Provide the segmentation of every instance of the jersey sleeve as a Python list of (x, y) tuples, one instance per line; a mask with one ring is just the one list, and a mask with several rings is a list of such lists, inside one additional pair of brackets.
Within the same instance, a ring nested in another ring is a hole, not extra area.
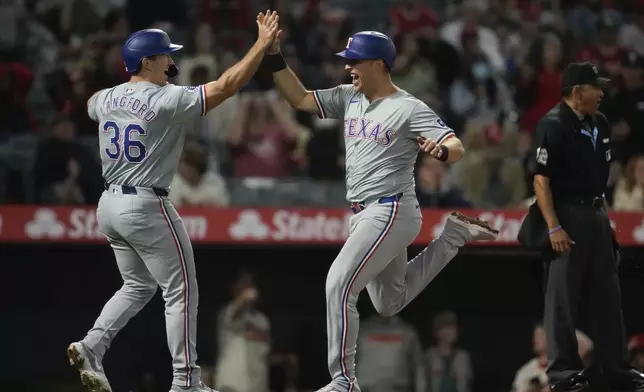
[(314, 90), (313, 92), (313, 96), (318, 107), (320, 119), (321, 118), (343, 119), (346, 107), (355, 94), (355, 90), (352, 85), (341, 85), (328, 89)]
[(92, 95), (88, 101), (87, 104), (87, 109), (89, 117), (93, 120), (97, 122), (99, 121), (98, 110), (98, 106), (100, 102), (99, 96), (102, 96), (102, 92), (105, 90), (100, 90)]
[(534, 168), (534, 173), (550, 178), (554, 174), (560, 158), (562, 149), (561, 144), (561, 137), (558, 125), (555, 121), (548, 119), (542, 119), (538, 124), (535, 131), (533, 150), (533, 156), (535, 160)]
[(438, 115), (425, 104), (420, 101), (413, 109), (410, 117), (409, 126), (411, 134), (421, 136), (427, 139), (431, 139), (435, 141), (439, 144), (446, 140), (450, 137), (455, 135), (453, 129), (447, 126)]
[(206, 114), (206, 89), (205, 85), (193, 86), (179, 86), (168, 84), (164, 92), (168, 97), (167, 101), (168, 109), (172, 111), (172, 117), (179, 120), (183, 120), (196, 117), (201, 115), (202, 116)]

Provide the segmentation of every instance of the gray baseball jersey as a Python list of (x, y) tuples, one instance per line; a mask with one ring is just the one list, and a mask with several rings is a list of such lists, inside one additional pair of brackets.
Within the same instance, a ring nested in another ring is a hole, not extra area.
[(344, 119), (344, 134), (346, 149), (346, 176), (347, 200), (351, 202), (359, 202), (375, 198), (390, 196), (402, 192), (414, 191), (414, 166), (419, 150), (416, 140), (417, 135), (440, 143), (455, 133), (426, 104), (405, 91), (401, 90), (389, 96), (371, 102), (351, 85), (341, 85), (330, 89), (314, 91), (314, 96), (319, 107), (320, 116), (324, 118)]
[(361, 392), (355, 376), (355, 359), (359, 317), (356, 306), (359, 294), (365, 287), (375, 307), (381, 315), (390, 316), (397, 313), (413, 300), (456, 254), (464, 242), (447, 241), (440, 237), (435, 240), (410, 262), (407, 258), (407, 247), (419, 233), (423, 221), (414, 189), (414, 166), (419, 150), (416, 138), (421, 136), (441, 143), (455, 133), (426, 105), (405, 91), (400, 90), (389, 96), (371, 102), (351, 85), (341, 85), (331, 89), (314, 91), (313, 95), (321, 117), (344, 119), (344, 135), (346, 147), (346, 172), (347, 200), (352, 203), (355, 214), (349, 221), (349, 237), (330, 268), (326, 281), (327, 313), (328, 364), (334, 390), (342, 392)]
[(194, 257), (189, 237), (179, 215), (168, 198), (153, 188), (168, 188), (176, 171), (184, 142), (184, 123), (205, 112), (205, 86), (183, 87), (172, 85), (159, 86), (148, 82), (124, 83), (98, 92), (88, 101), (88, 115), (99, 123), (100, 152), (104, 178), (110, 185), (100, 198), (97, 210), (98, 227), (108, 239), (115, 254), (117, 264), (123, 280), (123, 286), (106, 304), (91, 330), (82, 341), (100, 360), (117, 334), (147, 303), (161, 286), (166, 309), (167, 342), (173, 359), (173, 384), (188, 387), (200, 384), (200, 369), (197, 364), (196, 337), (198, 294)]
[(184, 124), (196, 116), (205, 114), (205, 86), (183, 87), (170, 84), (162, 86), (147, 82), (125, 83), (99, 92), (93, 96), (89, 102), (88, 109), (89, 116), (99, 123), (99, 142), (103, 176), (108, 183), (132, 186), (168, 188), (175, 174), (184, 144)]

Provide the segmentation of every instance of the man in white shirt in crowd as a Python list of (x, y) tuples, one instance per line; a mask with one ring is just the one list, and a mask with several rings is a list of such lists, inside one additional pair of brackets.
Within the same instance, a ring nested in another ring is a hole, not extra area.
[(419, 337), (415, 329), (398, 316), (387, 317), (376, 314), (362, 323), (359, 332), (356, 362), (356, 371), (363, 392), (427, 392), (427, 381), (426, 366)]
[(255, 307), (259, 298), (259, 293), (253, 277), (250, 273), (244, 272), (234, 286), (234, 299), (220, 311), (218, 319), (218, 356), (215, 373), (215, 386), (221, 392), (269, 392), (269, 355), (271, 350), (270, 327), (270, 320)]
[(169, 198), (175, 206), (225, 207), (229, 205), (230, 197), (224, 179), (217, 173), (208, 169), (208, 159), (204, 150), (197, 142), (186, 142), (178, 168), (177, 172), (171, 184)]

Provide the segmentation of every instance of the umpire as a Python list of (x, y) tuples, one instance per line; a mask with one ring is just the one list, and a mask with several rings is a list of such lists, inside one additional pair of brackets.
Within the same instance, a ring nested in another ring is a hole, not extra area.
[[(581, 302), (588, 307), (595, 343), (595, 361), (611, 391), (644, 391), (644, 375), (629, 368), (622, 312), (621, 293), (617, 270), (619, 253), (615, 237), (608, 218), (604, 198), (611, 158), (610, 143), (611, 127), (605, 116), (597, 110), (603, 96), (602, 88), (611, 80), (599, 76), (597, 68), (590, 63), (572, 63), (565, 69), (562, 82), (563, 99), (539, 121), (535, 134), (535, 166), (534, 186), (537, 202), (524, 222), (536, 219), (535, 212), (541, 222), (543, 243), (552, 249), (545, 265), (545, 325), (547, 338), (548, 374), (551, 391), (581, 391), (589, 386), (587, 374), (578, 355), (575, 331)], [(540, 236), (535, 231), (534, 221), (528, 230), (532, 236)]]

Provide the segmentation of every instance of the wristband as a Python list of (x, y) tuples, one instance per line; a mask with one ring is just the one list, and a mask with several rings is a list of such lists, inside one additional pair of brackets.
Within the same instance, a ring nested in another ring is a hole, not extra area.
[(273, 73), (278, 72), (288, 67), (280, 51), (278, 53), (270, 55), (265, 55), (265, 64), (267, 69)]
[(550, 230), (548, 234), (549, 236), (553, 234), (558, 231), (562, 230), (562, 227), (560, 226), (558, 226)]
[(442, 162), (446, 162), (448, 158), (449, 154), (449, 148), (443, 145), (440, 145), (439, 147), (441, 151), (441, 152), (438, 158), (437, 159)]

